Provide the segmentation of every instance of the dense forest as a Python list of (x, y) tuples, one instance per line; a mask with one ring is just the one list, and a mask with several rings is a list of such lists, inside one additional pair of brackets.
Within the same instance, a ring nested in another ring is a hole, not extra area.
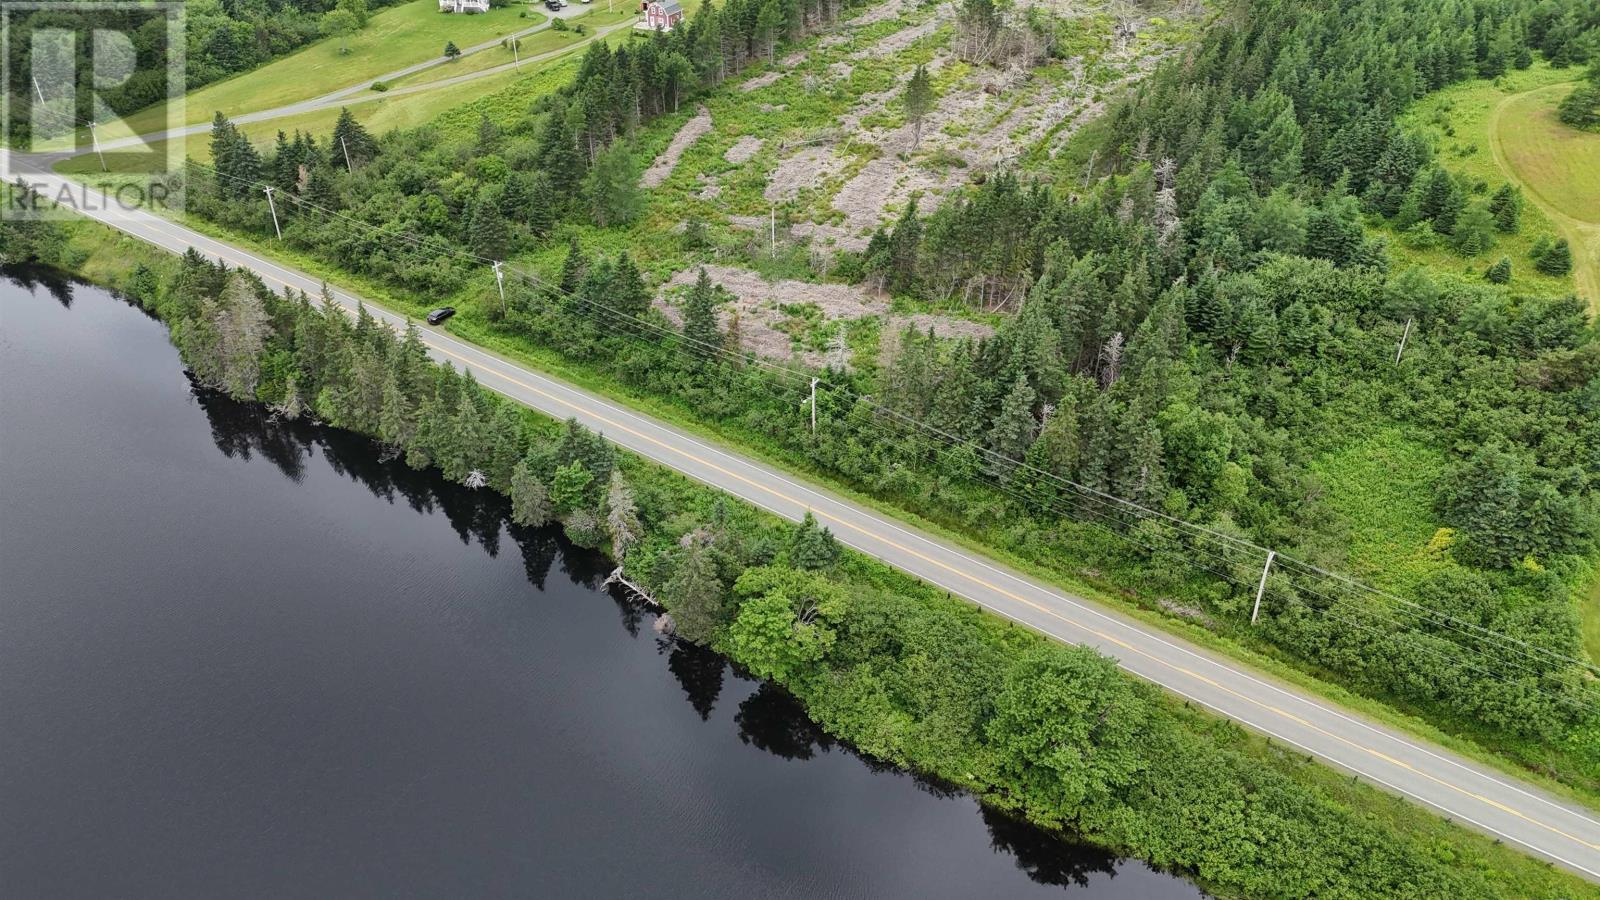
[[(167, 100), (171, 91), (193, 90), (224, 77), (248, 70), (327, 35), (330, 28), (362, 28), (373, 10), (396, 0), (186, 0), (180, 4), (154, 5), (144, 9), (84, 5), (80, 12), (69, 3), (7, 13), (6, 19), (8, 136), (15, 146), (25, 146), (33, 128), (36, 98), (43, 100), (46, 110), (64, 123), (88, 123), (110, 112), (121, 116)], [(181, 65), (184, 85), (169, 85), (169, 67)], [(182, 34), (185, 46), (176, 49), (168, 44), (174, 34)], [(74, 86), (70, 97), (63, 88)]]
[[(1582, 65), (1596, 52), (1600, 10), (1580, 0), (1351, 3), (1332, 8), (1287, 0), (1246, 0), (1219, 17), (1189, 52), (1160, 70), (1112, 111), (1091, 186), (999, 171), (926, 216), (913, 204), (859, 254), (842, 253), (833, 271), (909, 298), (966, 304), (1007, 315), (993, 339), (954, 342), (908, 331), (883, 367), (824, 371), (817, 434), (793, 410), (806, 400), (810, 374), (748, 358), (716, 314), (722, 297), (706, 282), (688, 296), (682, 331), (651, 309), (652, 293), (634, 259), (597, 259), (574, 246), (559, 273), (518, 272), (505, 304), (490, 303), (499, 328), (744, 431), (940, 521), (981, 532), (1010, 550), (1162, 601), (1161, 608), (1283, 651), (1358, 688), (1467, 728), (1590, 787), (1600, 784), (1600, 721), (1572, 598), (1595, 554), (1600, 443), (1600, 340), (1576, 297), (1528, 297), (1506, 287), (1509, 259), (1472, 278), (1393, 266), (1370, 222), (1430, 234), (1470, 257), (1519, 227), (1519, 193), (1456, 179), (1395, 118), (1409, 101), (1451, 83), (1530, 65), (1536, 53), (1555, 65)], [(572, 82), (507, 125), (484, 120), (464, 141), (427, 128), (372, 138), (348, 115), (327, 138), (298, 134), (261, 154), (220, 117), (212, 137), (216, 172), (196, 171), (190, 209), (258, 235), (271, 227), (259, 187), (270, 180), (288, 197), (284, 240), (351, 270), (422, 294), (452, 294), (489, 263), (550, 242), (568, 220), (615, 226), (637, 214), (642, 201), (626, 138), (642, 124), (839, 15), (837, 7), (769, 2), (704, 6), (685, 28), (618, 47), (592, 46)], [(1442, 454), (1432, 567), (1398, 599), (1344, 581), (1351, 523), (1329, 507), (1311, 461), (1352, 435), (1381, 436), (1385, 427)], [(1259, 623), (1245, 627), (1266, 547), (1278, 551)], [(1570, 266), (1570, 248), (1558, 242), (1524, 263), (1558, 275)], [(963, 22), (986, 21), (982, 0), (972, 0)]]
[[(191, 252), (165, 274), (140, 264), (123, 280), (127, 292), (164, 320), (199, 386), (256, 404), (279, 421), (309, 416), (371, 436), (383, 452), (416, 467), (434, 466), (465, 486), (507, 492), (518, 527), (559, 523), (576, 543), (604, 549), (669, 610), (668, 629), (718, 649), (753, 673), (787, 686), (830, 732), (887, 761), (920, 769), (1048, 828), (1072, 830), (1116, 850), (1188, 872), (1222, 895), (1374, 897), (1560, 896), (1573, 885), (1567, 877), (1458, 829), (1386, 799), (1384, 815), (1410, 817), (1416, 832), (1349, 805), (1366, 791), (1294, 755), (1253, 742), (1236, 727), (1191, 713), (1088, 649), (1055, 645), (845, 551), (814, 521), (783, 525), (675, 475), (623, 455), (579, 426), (540, 419), (427, 358), (414, 328), (398, 335), (362, 311), (352, 318), (330, 301), (273, 293), (251, 275), (208, 263)], [(65, 242), (47, 226), (7, 226), (0, 228), (0, 259), (57, 258)], [(679, 369), (691, 372), (701, 364), (687, 357)]]

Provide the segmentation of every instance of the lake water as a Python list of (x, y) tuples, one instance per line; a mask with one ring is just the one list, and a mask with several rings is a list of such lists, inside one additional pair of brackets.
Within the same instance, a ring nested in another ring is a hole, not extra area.
[(307, 424), (283, 425), (248, 407), (191, 389), (161, 324), (102, 290), (38, 270), (8, 270), (0, 281), (0, 893), (9, 898), (436, 897), (1195, 897), (1185, 880), (1059, 840), (981, 809), (973, 799), (871, 762), (821, 735), (786, 694), (735, 672), (714, 654), (657, 637), (650, 614), (601, 590), (604, 560), (563, 542), (556, 531), (511, 528), (500, 500), (382, 460), (368, 441)]

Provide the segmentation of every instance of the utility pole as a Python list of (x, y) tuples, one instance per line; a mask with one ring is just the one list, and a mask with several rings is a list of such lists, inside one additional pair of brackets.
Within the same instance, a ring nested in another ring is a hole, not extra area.
[(1399, 365), (1414, 319), (1409, 316), (1399, 343), (1395, 360), (1395, 364)]
[(1256, 595), (1250, 621), (1254, 625), (1258, 617), (1261, 603), (1266, 585), (1268, 574), (1275, 557), (1275, 551), (1269, 550)]
[(91, 141), (95, 152), (99, 160), (103, 173), (108, 170), (98, 143), (96, 131), (97, 123), (91, 120), (89, 127), (91, 134)]
[(37, 77), (37, 75), (31, 75), (32, 83), (35, 88), (38, 99), (41, 106), (45, 104), (45, 99)]
[(347, 172), (353, 172), (353, 166), (351, 162), (346, 140), (342, 135), (340, 141), (343, 154), (347, 164)]
[(507, 313), (507, 308), (506, 297), (504, 287), (504, 278), (502, 269), (503, 263), (500, 261), (494, 261), (492, 265), (496, 280), (502, 307), (502, 316), (504, 317)]
[(282, 237), (278, 217), (276, 216), (275, 205), (273, 198), (273, 193), (274, 189), (271, 185), (264, 188), (269, 205), (277, 239), (281, 241)]
[(520, 41), (517, 37), (513, 36), (510, 40), (512, 48), (514, 53), (515, 65), (520, 67), (520, 58), (519, 47)]
[(810, 426), (813, 437), (816, 433), (817, 421), (817, 408), (816, 391), (819, 381), (815, 376), (810, 379), (810, 397), (809, 401), (810, 409)]

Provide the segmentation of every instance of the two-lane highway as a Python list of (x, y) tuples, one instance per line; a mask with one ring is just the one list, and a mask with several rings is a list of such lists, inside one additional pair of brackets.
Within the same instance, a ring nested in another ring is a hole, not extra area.
[[(620, 446), (791, 520), (811, 511), (846, 544), (936, 586), (1061, 641), (1092, 646), (1116, 660), (1126, 670), (1284, 744), (1295, 746), (1337, 767), (1600, 882), (1600, 821), (1585, 809), (1386, 726), (1372, 722), (1129, 617), (1016, 572), (975, 553), (901, 523), (767, 465), (716, 446), (665, 423), (461, 341), (440, 330), (423, 327), (422, 334), (432, 356), (473, 372), (481, 384), (549, 415), (576, 419)], [(271, 285), (317, 293), (321, 280), (149, 213), (102, 202), (84, 214), (175, 254), (193, 248), (208, 257), (256, 272)], [(19, 174), (51, 197), (63, 188), (66, 179), (37, 170), (35, 161), (2, 158), (9, 181)], [(404, 319), (369, 305), (375, 316), (399, 328)], [(359, 298), (336, 290), (336, 301), (353, 309)]]

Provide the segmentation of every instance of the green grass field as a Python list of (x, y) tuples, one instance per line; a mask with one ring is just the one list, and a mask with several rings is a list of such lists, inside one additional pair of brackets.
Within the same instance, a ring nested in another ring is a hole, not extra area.
[[(1397, 261), (1476, 276), (1502, 255), (1511, 258), (1514, 272), (1513, 289), (1550, 294), (1577, 290), (1600, 310), (1600, 259), (1600, 160), (1600, 138), (1562, 127), (1551, 112), (1582, 72), (1577, 69), (1556, 70), (1541, 62), (1526, 71), (1512, 71), (1497, 79), (1464, 82), (1421, 99), (1402, 117), (1401, 125), (1426, 133), (1434, 143), (1441, 164), (1483, 189), (1473, 197), (1480, 200), (1508, 181), (1521, 185), (1526, 198), (1519, 234), (1499, 236), (1494, 249), (1467, 260), (1444, 248), (1412, 248), (1400, 235), (1388, 235)], [(1536, 240), (1563, 236), (1572, 242), (1575, 259), (1583, 255), (1579, 249), (1588, 243), (1588, 267), (1579, 269), (1574, 278), (1553, 278), (1536, 273), (1528, 254)]]
[[(398, 128), (411, 128), (434, 122), (447, 113), (476, 110), (485, 106), (515, 106), (519, 111), (536, 97), (558, 88), (569, 79), (579, 55), (567, 53), (459, 84), (393, 96), (378, 96), (349, 106), (354, 117), (376, 135)], [(257, 147), (269, 148), (279, 130), (291, 133), (298, 129), (325, 138), (332, 130), (341, 107), (331, 107), (266, 121), (242, 124), (239, 128)], [(114, 173), (147, 173), (164, 158), (168, 141), (150, 143), (148, 150), (105, 153), (107, 169)], [(211, 161), (209, 134), (183, 136), (179, 155), (205, 164)], [(56, 164), (55, 171), (75, 175), (100, 173), (100, 161), (89, 152)], [(625, 30), (601, 38), (609, 42), (622, 41), (630, 33)], [(580, 47), (595, 39), (592, 31), (569, 46)]]
[(1439, 528), (1432, 506), (1437, 480), (1446, 462), (1443, 453), (1407, 437), (1399, 428), (1387, 428), (1320, 456), (1312, 465), (1312, 472), (1326, 489), (1326, 502), (1350, 524), (1349, 544), (1351, 565), (1359, 574), (1391, 590), (1408, 593), (1425, 577), (1455, 565), (1447, 553), (1429, 547)]
[[(1457, 84), (1420, 99), (1401, 119), (1402, 127), (1422, 132), (1432, 140), (1441, 165), (1482, 188), (1471, 196), (1474, 201), (1484, 201), (1499, 186), (1513, 180), (1496, 162), (1492, 142), (1491, 125), (1496, 107), (1508, 97), (1572, 80), (1575, 70), (1552, 70), (1542, 62), (1527, 70), (1510, 72), (1496, 80), (1476, 80)], [(1514, 276), (1511, 287), (1516, 290), (1553, 295), (1572, 290), (1571, 278), (1553, 278), (1536, 272), (1528, 253), (1539, 238), (1552, 239), (1560, 235), (1559, 227), (1533, 203), (1525, 203), (1519, 233), (1512, 235), (1497, 235), (1496, 246), (1474, 258), (1465, 259), (1444, 246), (1420, 248), (1409, 244), (1402, 235), (1387, 233), (1392, 254), (1400, 265), (1423, 265), (1436, 270), (1455, 272), (1475, 278), (1503, 255), (1512, 260)]]
[(1555, 115), (1557, 105), (1573, 88), (1573, 84), (1559, 84), (1533, 90), (1504, 99), (1496, 108), (1490, 124), (1496, 160), (1523, 185), (1524, 191), (1556, 224), (1571, 243), (1575, 264), (1574, 280), (1581, 294), (1586, 295), (1593, 309), (1600, 313), (1600, 134), (1579, 131), (1561, 123)]
[[(617, 5), (613, 12), (608, 13), (603, 4), (597, 4), (581, 14), (567, 20), (572, 25), (582, 25), (586, 33), (580, 34), (573, 30), (560, 31), (548, 29), (521, 39), (519, 51), (521, 59), (526, 60), (540, 55), (559, 51), (583, 43), (592, 38), (595, 30), (637, 18), (632, 2)], [(465, 57), (455, 62), (423, 70), (388, 82), (389, 87), (396, 87), (427, 83), (458, 76), (516, 62), (516, 57), (508, 47), (494, 47)]]
[[(183, 118), (186, 125), (208, 121), (218, 109), (230, 116), (270, 108), (317, 97), (360, 81), (441, 55), (447, 40), (464, 48), (541, 24), (545, 17), (520, 2), (482, 15), (457, 15), (439, 12), (434, 0), (417, 0), (373, 15), (366, 28), (348, 38), (348, 53), (340, 54), (338, 39), (325, 39), (257, 69), (199, 89), (186, 98)], [(118, 130), (108, 129), (101, 135), (104, 140), (161, 129), (166, 123), (165, 106), (150, 107), (125, 119)], [(505, 52), (495, 48), (483, 52), (496, 55)]]

